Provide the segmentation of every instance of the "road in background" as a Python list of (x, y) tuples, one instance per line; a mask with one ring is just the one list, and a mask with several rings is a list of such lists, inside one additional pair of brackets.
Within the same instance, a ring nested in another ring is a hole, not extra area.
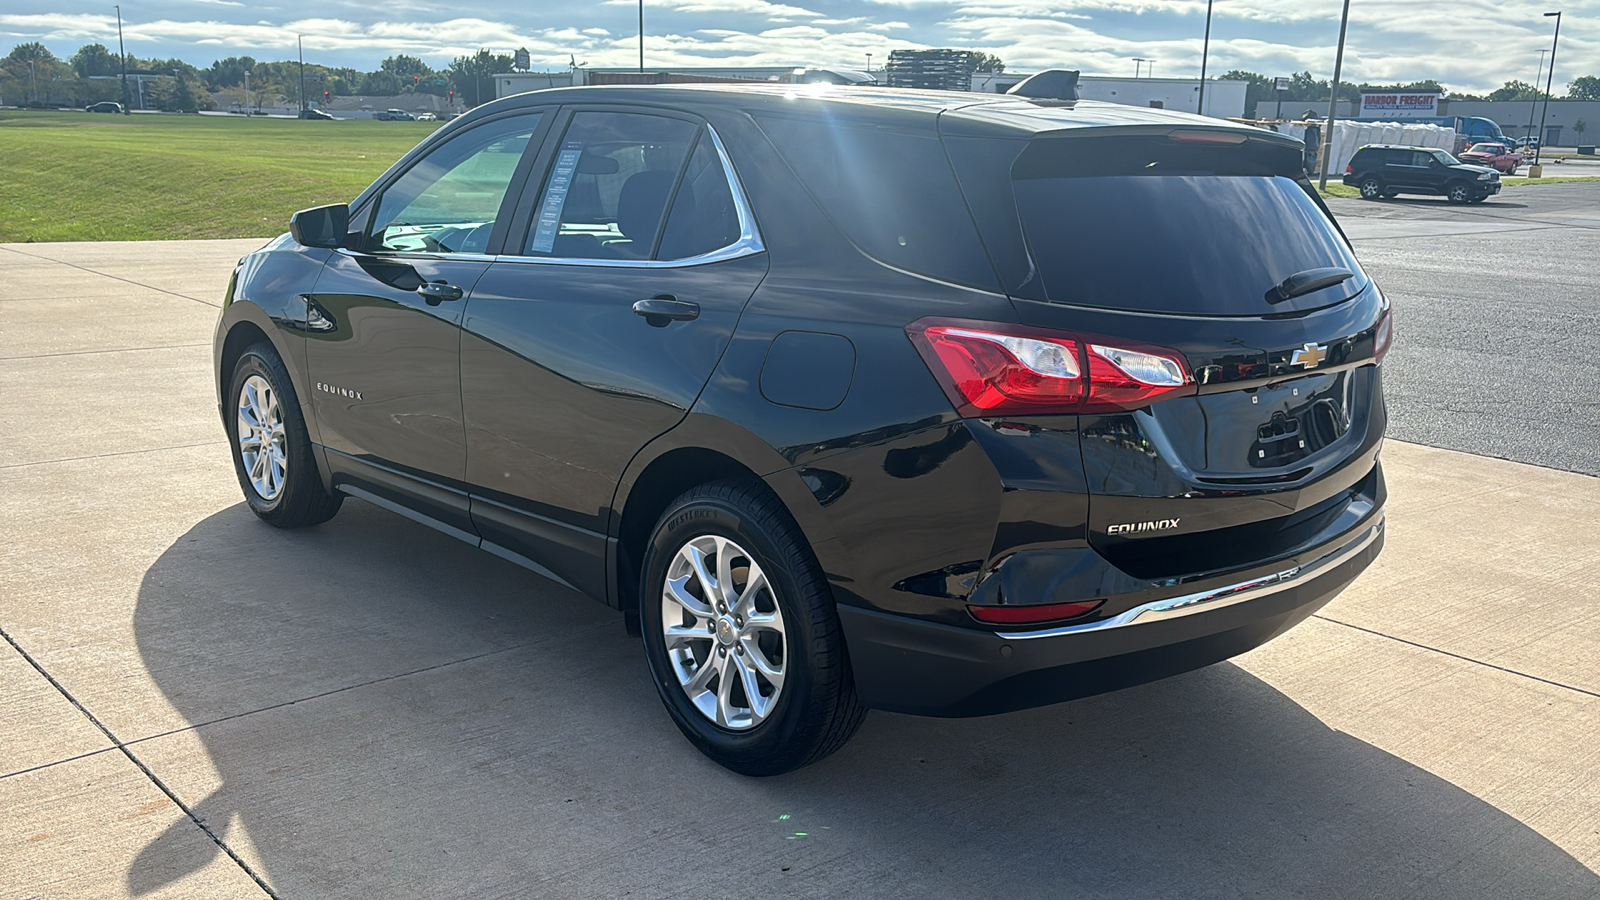
[(1590, 474), (1600, 473), (1600, 184), (1571, 183), (1518, 187), (1481, 204), (1457, 207), (1440, 198), (1400, 198), (1379, 202), (1331, 197), (1327, 202), (1356, 247), (1360, 261), (1395, 304), (1396, 344), (1385, 364), (1385, 392), (1390, 414), (1389, 437)]

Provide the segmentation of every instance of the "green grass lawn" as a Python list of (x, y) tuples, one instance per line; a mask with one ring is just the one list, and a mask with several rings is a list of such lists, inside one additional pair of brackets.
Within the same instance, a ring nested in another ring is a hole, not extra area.
[(268, 237), (284, 232), (294, 210), (352, 199), (405, 152), (439, 126), (427, 122), (321, 121), (209, 116), (147, 115), (119, 116), (81, 113), (0, 110), (0, 242)]

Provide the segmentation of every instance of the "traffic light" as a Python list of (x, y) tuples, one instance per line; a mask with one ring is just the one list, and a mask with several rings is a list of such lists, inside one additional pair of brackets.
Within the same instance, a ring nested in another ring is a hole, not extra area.
[(324, 92), (324, 96), (325, 104), (329, 100), (330, 96), (330, 91), (326, 90)]

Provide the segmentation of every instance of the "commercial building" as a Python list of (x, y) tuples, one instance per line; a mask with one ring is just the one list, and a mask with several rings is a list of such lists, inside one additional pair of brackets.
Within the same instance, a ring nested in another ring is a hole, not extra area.
[[(1508, 137), (1537, 136), (1543, 114), (1544, 101), (1487, 101), (1454, 99), (1439, 96), (1434, 109), (1416, 114), (1423, 116), (1452, 116), (1485, 118), (1494, 121)], [(1600, 101), (1551, 100), (1548, 105), (1548, 116), (1544, 122), (1543, 144), (1548, 147), (1595, 144), (1600, 138)], [(1357, 101), (1340, 101), (1337, 115), (1342, 118), (1391, 118), (1395, 121), (1404, 121), (1401, 110), (1379, 111)], [(1586, 127), (1580, 137), (1575, 127), (1581, 119)]]
[[(1079, 98), (1145, 107), (1169, 109), (1193, 113), (1199, 111), (1200, 84), (1198, 79), (1170, 78), (1121, 78), (1097, 76), (1082, 76), (1079, 81)], [(1203, 114), (1220, 118), (1241, 117), (1245, 115), (1245, 98), (1249, 83), (1242, 81), (1207, 79)], [(977, 72), (972, 77), (971, 90), (984, 93), (1004, 93), (1033, 73), (1006, 71), (1001, 73)]]

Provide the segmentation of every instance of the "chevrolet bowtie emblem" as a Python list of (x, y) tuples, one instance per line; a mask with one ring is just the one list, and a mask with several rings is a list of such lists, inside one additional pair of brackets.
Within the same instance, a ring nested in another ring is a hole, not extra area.
[(1291, 361), (1291, 365), (1300, 365), (1307, 369), (1317, 367), (1326, 357), (1327, 346), (1309, 342), (1304, 344), (1302, 348), (1294, 351)]

